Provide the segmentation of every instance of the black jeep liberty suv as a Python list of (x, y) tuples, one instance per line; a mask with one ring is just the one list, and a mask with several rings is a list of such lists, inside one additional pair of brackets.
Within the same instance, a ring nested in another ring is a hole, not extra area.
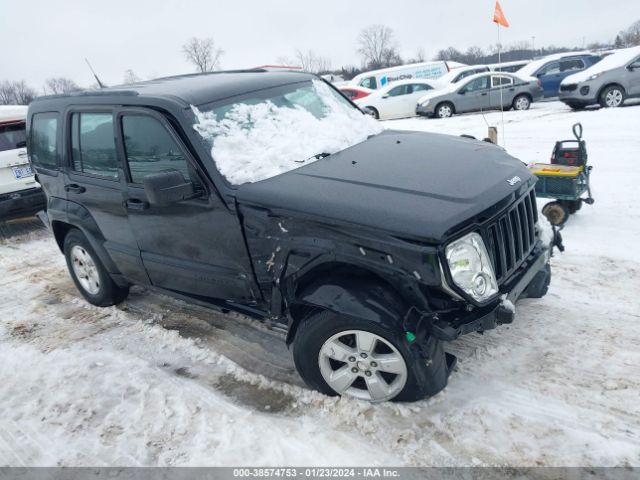
[(93, 305), (108, 306), (124, 301), (134, 283), (225, 312), (232, 310), (262, 320), (286, 334), (299, 373), (310, 386), (329, 395), (347, 395), (376, 402), (389, 400), (414, 401), (444, 389), (455, 358), (444, 351), (443, 344), (469, 332), (480, 332), (514, 320), (516, 299), (544, 296), (550, 281), (549, 248), (540, 238), (533, 178), (522, 163), (497, 146), (469, 139), (426, 133), (385, 130), (328, 84), (309, 73), (240, 71), (172, 77), (100, 90), (37, 98), (29, 107), (27, 128), (30, 159), (48, 199), (43, 215), (66, 259), (69, 271), (80, 293)]

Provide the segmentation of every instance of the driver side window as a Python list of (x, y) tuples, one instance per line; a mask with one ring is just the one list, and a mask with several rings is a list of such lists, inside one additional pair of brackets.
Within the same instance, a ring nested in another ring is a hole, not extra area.
[(185, 181), (189, 181), (191, 177), (187, 161), (181, 150), (174, 139), (160, 122), (153, 117), (142, 115), (125, 115), (122, 119), (122, 129), (127, 162), (132, 184), (143, 184), (143, 178), (147, 175), (170, 170), (174, 170), (181, 173)]
[(408, 93), (409, 93), (409, 85), (401, 85), (393, 88), (388, 92), (388, 96), (392, 97), (397, 96), (404, 95)]
[(489, 87), (489, 76), (484, 76), (475, 79), (466, 85), (464, 89), (465, 92), (473, 92), (481, 90), (488, 89)]

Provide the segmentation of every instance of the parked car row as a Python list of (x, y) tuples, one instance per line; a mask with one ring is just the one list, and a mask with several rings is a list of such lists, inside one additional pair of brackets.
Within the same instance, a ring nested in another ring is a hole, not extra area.
[(533, 102), (542, 99), (543, 91), (539, 80), (532, 78), (523, 79), (513, 74), (501, 72), (486, 72), (474, 74), (454, 83), (445, 84), (428, 80), (408, 80), (396, 82), (361, 98), (356, 99), (355, 103), (368, 113), (378, 119), (400, 118), (418, 114), (431, 117), (446, 118), (458, 113), (496, 109), (502, 107), (506, 109), (527, 110)]

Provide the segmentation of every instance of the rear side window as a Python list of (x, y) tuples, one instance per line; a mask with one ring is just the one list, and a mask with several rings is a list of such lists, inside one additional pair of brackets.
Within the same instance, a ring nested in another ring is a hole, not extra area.
[(493, 76), (492, 79), (492, 87), (497, 87), (510, 85), (513, 83), (513, 79), (511, 77), (501, 76)]
[(8, 124), (0, 125), (0, 152), (20, 148), (19, 145), (23, 147), (26, 140), (26, 129), (24, 121)]
[(57, 143), (58, 113), (41, 113), (34, 115), (32, 120), (30, 146), (31, 162), (37, 167), (49, 169), (57, 169)]
[(171, 170), (175, 170), (181, 173), (186, 182), (190, 180), (188, 164), (176, 142), (162, 124), (154, 118), (148, 116), (129, 115), (122, 117), (122, 128), (127, 160), (132, 182), (139, 184), (143, 183), (143, 178), (147, 175)]
[(72, 148), (73, 169), (78, 172), (114, 179), (118, 179), (118, 170), (112, 113), (83, 113), (73, 113), (71, 122), (72, 126), (71, 130)]
[(579, 59), (574, 59), (570, 60), (565, 60), (560, 62), (560, 71), (563, 72), (578, 71), (584, 69), (585, 67), (583, 60)]

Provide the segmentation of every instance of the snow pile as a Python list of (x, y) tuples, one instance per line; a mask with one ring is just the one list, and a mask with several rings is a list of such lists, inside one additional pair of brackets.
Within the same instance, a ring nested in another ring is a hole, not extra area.
[(214, 112), (201, 112), (197, 107), (191, 106), (198, 120), (194, 126), (195, 130), (212, 145), (211, 153), (220, 172), (233, 184), (241, 184), (263, 180), (291, 170), (317, 159), (313, 156), (323, 153), (335, 153), (361, 142), (383, 130), (382, 126), (372, 118), (340, 101), (326, 84), (313, 80), (313, 93), (320, 98), (324, 106), (323, 114), (316, 116), (302, 106), (280, 107), (269, 101), (256, 104), (235, 104), (220, 121)]
[(589, 80), (591, 76), (606, 72), (626, 65), (640, 56), (640, 46), (638, 46), (619, 50), (587, 69), (567, 77), (562, 82), (562, 84), (579, 83)]

